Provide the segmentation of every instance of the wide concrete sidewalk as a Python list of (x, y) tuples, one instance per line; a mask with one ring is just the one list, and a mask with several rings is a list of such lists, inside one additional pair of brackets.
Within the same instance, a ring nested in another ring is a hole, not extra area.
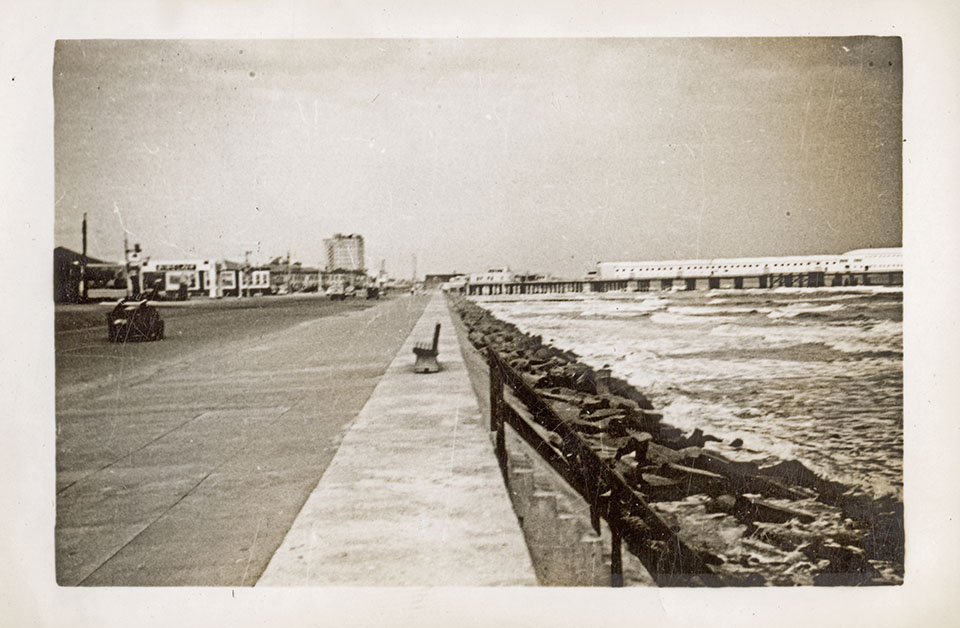
[[(531, 585), (537, 584), (527, 547), (506, 490), (468, 377), (444, 295), (436, 294), (344, 438), (336, 454), (257, 584), (269, 586), (312, 585), (456, 586)], [(413, 344), (431, 339), (436, 322), (442, 323), (439, 346), (440, 373), (413, 374)]]

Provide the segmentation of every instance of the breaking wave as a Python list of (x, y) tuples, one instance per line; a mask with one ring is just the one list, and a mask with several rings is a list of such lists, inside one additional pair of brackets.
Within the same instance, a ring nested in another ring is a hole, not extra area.
[(699, 427), (728, 443), (738, 437), (745, 442), (741, 449), (724, 448), (724, 455), (768, 461), (798, 459), (820, 473), (877, 492), (902, 492), (903, 357), (902, 336), (902, 291), (874, 288), (855, 290), (805, 290), (680, 292), (649, 294), (598, 295), (567, 302), (519, 301), (483, 304), (497, 316), (564, 349), (572, 349), (593, 367), (609, 366), (614, 373), (646, 391), (669, 423), (687, 431)]

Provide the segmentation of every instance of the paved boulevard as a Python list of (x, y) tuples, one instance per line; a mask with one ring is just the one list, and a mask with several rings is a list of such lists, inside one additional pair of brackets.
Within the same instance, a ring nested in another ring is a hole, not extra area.
[(60, 585), (254, 585), (325, 469), (347, 428), (357, 415), (422, 312), (428, 297), (401, 296), (374, 303), (332, 304), (321, 300), (265, 300), (255, 308), (208, 304), (166, 309), (167, 341), (115, 346), (106, 341), (105, 327), (97, 325), (107, 308), (89, 312), (89, 324), (61, 325), (65, 313), (58, 312), (57, 353), (57, 398), (56, 575)]

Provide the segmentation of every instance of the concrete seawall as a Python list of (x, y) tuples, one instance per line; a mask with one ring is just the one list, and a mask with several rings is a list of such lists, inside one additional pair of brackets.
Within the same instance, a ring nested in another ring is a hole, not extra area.
[[(508, 427), (506, 436), (508, 456), (507, 466), (509, 494), (526, 540), (540, 584), (546, 586), (610, 586), (611, 541), (608, 529), (603, 526), (599, 535), (591, 527), (589, 505), (524, 441)], [(468, 340), (466, 327), (458, 316), (454, 321), (467, 370), (483, 416), (483, 425), (489, 425), (489, 371), (485, 358)], [(654, 582), (638, 559), (626, 552), (623, 557), (624, 567), (624, 585), (629, 586), (655, 586)]]
[[(537, 584), (533, 566), (508, 496), (470, 383), (444, 295), (435, 295), (341, 443), (340, 447), (258, 582), (258, 586), (322, 585), (387, 586), (510, 586)], [(414, 374), (413, 344), (431, 339), (435, 323), (440, 322), (439, 355), (442, 371), (432, 374)]]

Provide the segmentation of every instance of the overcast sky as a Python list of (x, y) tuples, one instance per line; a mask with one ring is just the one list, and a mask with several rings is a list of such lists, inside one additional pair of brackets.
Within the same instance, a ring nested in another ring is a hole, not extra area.
[(260, 262), (288, 253), (306, 264), (321, 265), (323, 239), (338, 231), (365, 237), (368, 266), (408, 278), (415, 253), (419, 272), (477, 271), (495, 266), (579, 276), (601, 260), (804, 254), (901, 245), (901, 47), (899, 38), (743, 38), (739, 39), (572, 39), (229, 41), (60, 41), (54, 54), (56, 243), (79, 251), (81, 215), (88, 212), (91, 256), (120, 260), (125, 233), (153, 258), (222, 258)]

